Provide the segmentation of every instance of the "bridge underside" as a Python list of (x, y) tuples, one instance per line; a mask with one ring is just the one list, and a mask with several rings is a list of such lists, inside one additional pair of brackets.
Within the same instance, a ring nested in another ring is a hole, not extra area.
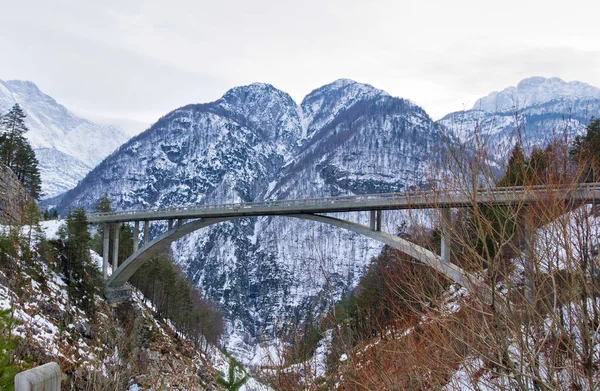
[[(445, 276), (474, 293), (488, 290), (486, 285), (479, 279), (450, 262), (449, 241), (447, 233), (442, 232), (442, 247), (441, 256), (402, 238), (381, 231), (381, 212), (371, 216), (371, 223), (369, 227), (354, 222), (333, 217), (315, 214), (291, 214), (283, 216), (313, 221), (338, 227), (363, 235), (392, 247), (433, 268)], [(110, 302), (120, 302), (126, 300), (130, 294), (130, 289), (124, 285), (140, 267), (158, 253), (168, 250), (169, 245), (175, 241), (192, 232), (212, 225), (236, 219), (241, 217), (226, 217), (222, 218), (202, 218), (184, 224), (180, 222), (174, 229), (169, 221), (169, 230), (149, 242), (145, 241), (145, 245), (136, 251), (118, 268), (113, 264), (115, 270), (106, 283), (106, 295)], [(449, 209), (445, 209), (442, 214), (442, 218), (449, 218)], [(108, 254), (107, 241), (105, 241), (105, 253)], [(147, 226), (143, 235), (147, 238)], [(108, 262), (105, 254), (105, 264)]]

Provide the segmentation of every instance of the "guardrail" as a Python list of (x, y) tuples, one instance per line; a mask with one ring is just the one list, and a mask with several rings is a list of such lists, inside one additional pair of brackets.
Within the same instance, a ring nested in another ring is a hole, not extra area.
[(61, 372), (58, 364), (54, 362), (50, 362), (50, 363), (30, 369), (26, 371), (18, 373), (15, 377), (14, 382), (14, 387), (15, 391), (61, 391)]
[[(366, 210), (375, 209), (379, 206), (390, 209), (394, 206), (409, 208), (433, 207), (437, 204), (448, 206), (454, 203), (463, 203), (470, 202), (473, 195), (481, 199), (482, 203), (497, 198), (506, 200), (504, 196), (508, 194), (515, 194), (514, 200), (521, 200), (524, 194), (534, 194), (548, 191), (595, 192), (600, 192), (600, 183), (591, 183), (574, 186), (524, 186), (488, 189), (482, 189), (470, 194), (464, 192), (436, 190), (424, 191), (412, 191), (404, 193), (390, 193), (314, 198), (279, 200), (272, 200), (244, 203), (210, 204), (189, 205), (185, 206), (164, 208), (141, 209), (101, 213), (92, 213), (88, 215), (88, 219), (95, 221), (109, 220), (110, 217), (120, 217), (156, 214), (152, 219), (160, 219), (172, 214), (191, 212), (201, 214), (220, 211), (229, 214), (256, 209), (266, 210), (271, 209), (301, 207), (319, 207), (320, 211), (326, 211), (328, 206), (341, 206), (353, 203), (364, 205)], [(443, 201), (439, 200), (440, 196), (444, 197)]]

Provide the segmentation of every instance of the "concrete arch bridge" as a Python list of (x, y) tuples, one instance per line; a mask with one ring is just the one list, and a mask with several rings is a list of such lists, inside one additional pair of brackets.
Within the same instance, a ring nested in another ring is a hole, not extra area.
[[(477, 277), (450, 262), (450, 242), (449, 223), (451, 208), (471, 208), (477, 205), (483, 206), (527, 204), (540, 203), (550, 199), (564, 202), (569, 209), (585, 204), (595, 204), (600, 202), (600, 182), (560, 188), (543, 186), (521, 187), (482, 190), (473, 193), (432, 191), (319, 198), (269, 201), (215, 205), (201, 205), (143, 210), (129, 210), (116, 212), (87, 214), (89, 223), (101, 224), (105, 233), (112, 229), (118, 232), (120, 223), (134, 222), (134, 238), (139, 238), (140, 222), (144, 222), (142, 247), (135, 239), (133, 253), (119, 267), (117, 262), (118, 250), (118, 234), (113, 242), (112, 260), (113, 274), (108, 278), (109, 250), (109, 235), (104, 234), (103, 249), (103, 275), (106, 282), (105, 294), (110, 303), (126, 301), (131, 296), (131, 289), (125, 284), (133, 274), (156, 254), (168, 248), (171, 243), (192, 232), (219, 223), (250, 216), (283, 216), (313, 221), (346, 229), (388, 245), (435, 269), (450, 279), (474, 293), (489, 294), (489, 287)], [(442, 229), (440, 255), (416, 244), (381, 230), (382, 214), (387, 210), (406, 210), (411, 209), (439, 209)], [(364, 225), (330, 216), (326, 213), (370, 211), (370, 226)], [(148, 241), (149, 221), (168, 220), (168, 231)]]

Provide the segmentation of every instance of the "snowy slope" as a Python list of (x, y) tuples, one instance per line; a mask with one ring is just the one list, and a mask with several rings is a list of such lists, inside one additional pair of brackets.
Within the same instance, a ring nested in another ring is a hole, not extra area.
[[(182, 107), (166, 115), (147, 131), (129, 141), (95, 169), (73, 190), (66, 194), (60, 206), (63, 210), (75, 205), (89, 207), (106, 191), (118, 208), (142, 208), (199, 203), (219, 203), (268, 199), (400, 191), (408, 186), (424, 184), (428, 172), (435, 167), (439, 149), (448, 141), (423, 110), (408, 101), (393, 97), (371, 86), (347, 80), (340, 80), (312, 91), (299, 106), (287, 94), (265, 83), (233, 88), (213, 103)], [(381, 250), (381, 244), (339, 229), (287, 218), (246, 218), (212, 227), (188, 235), (173, 245), (173, 254), (190, 278), (199, 285), (207, 296), (220, 303), (228, 321), (228, 350), (247, 362), (251, 361), (259, 342), (273, 337), (284, 322), (304, 319), (312, 312), (316, 315), (357, 282), (371, 258)], [(393, 232), (396, 225), (391, 215), (386, 215), (384, 223)], [(161, 231), (160, 223), (152, 223), (153, 235)], [(346, 216), (366, 222), (367, 215)]]
[(450, 113), (438, 122), (464, 143), (484, 143), (497, 159), (505, 158), (520, 135), (526, 147), (546, 144), (556, 138), (572, 140), (575, 135), (582, 133), (592, 117), (600, 117), (600, 89), (581, 82), (565, 82), (557, 78), (545, 79), (538, 76), (520, 81), (517, 87), (510, 87), (500, 92), (494, 92), (487, 96), (478, 100), (472, 110)]
[(535, 106), (559, 99), (579, 100), (594, 99), (600, 99), (600, 88), (595, 87), (585, 83), (577, 81), (566, 82), (559, 78), (530, 77), (522, 80), (516, 86), (512, 86), (500, 91), (496, 91), (476, 101), (472, 109), (486, 111), (491, 113), (498, 112), (503, 112), (530, 106)]
[(59, 194), (75, 186), (79, 180), (108, 155), (128, 139), (122, 130), (114, 126), (97, 124), (75, 116), (51, 97), (45, 94), (32, 82), (15, 80), (5, 81), (0, 80), (0, 113), (6, 113), (16, 102), (22, 106), (27, 116), (26, 121), (29, 131), (26, 136), (32, 145), (40, 162), (42, 178), (42, 190), (46, 197), (51, 197)]

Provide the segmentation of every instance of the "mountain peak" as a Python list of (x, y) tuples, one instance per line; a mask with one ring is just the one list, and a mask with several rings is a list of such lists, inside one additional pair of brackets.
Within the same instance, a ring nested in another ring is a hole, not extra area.
[(235, 87), (227, 91), (218, 102), (220, 106), (246, 119), (261, 136), (271, 140), (285, 139), (291, 145), (300, 136), (295, 133), (300, 123), (298, 107), (290, 95), (267, 83), (254, 83), (243, 86)]
[(313, 91), (306, 97), (308, 97), (312, 94), (319, 91), (325, 91), (340, 90), (345, 89), (352, 94), (358, 95), (362, 95), (363, 98), (368, 98), (380, 95), (387, 96), (389, 95), (386, 91), (376, 88), (370, 84), (362, 83), (355, 81), (351, 79), (344, 78), (340, 78)]
[(303, 99), (301, 106), (303, 111), (305, 127), (309, 130), (309, 135), (315, 128), (322, 128), (324, 124), (328, 122), (339, 113), (344, 110), (349, 108), (360, 101), (364, 101), (383, 96), (390, 96), (387, 92), (376, 88), (371, 85), (360, 83), (350, 79), (345, 79), (341, 78), (314, 90)]
[(221, 102), (225, 102), (228, 104), (237, 106), (255, 103), (259, 101), (274, 99), (287, 101), (291, 101), (295, 105), (292, 98), (286, 93), (278, 89), (269, 83), (256, 82), (251, 84), (233, 87), (226, 92), (221, 98)]
[(39, 91), (41, 92), (39, 88), (34, 82), (25, 80), (10, 80), (6, 81), (6, 83), (11, 86), (17, 88), (25, 88), (31, 90)]
[(567, 82), (557, 77), (548, 78), (537, 76), (522, 79), (516, 86), (512, 86), (500, 91), (496, 91), (476, 101), (473, 108), (491, 112), (500, 112), (522, 108), (526, 106), (541, 104), (558, 99), (573, 99), (600, 98), (600, 89), (585, 83), (577, 81)]

